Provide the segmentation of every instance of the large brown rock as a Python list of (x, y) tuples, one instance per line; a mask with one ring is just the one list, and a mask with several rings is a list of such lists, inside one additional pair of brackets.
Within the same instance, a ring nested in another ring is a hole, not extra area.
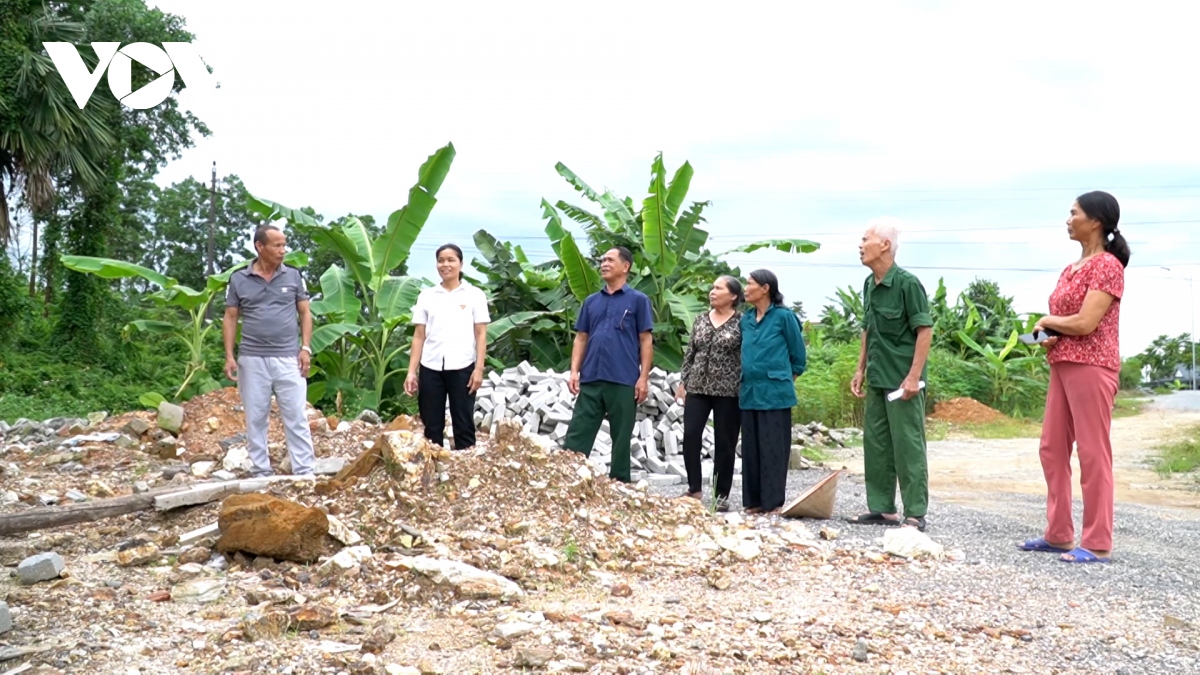
[(329, 528), (327, 517), (323, 511), (264, 494), (252, 493), (228, 497), (222, 504), (217, 526), (222, 534), (216, 545), (217, 550), (223, 553), (240, 552), (299, 562), (311, 562), (322, 554)]

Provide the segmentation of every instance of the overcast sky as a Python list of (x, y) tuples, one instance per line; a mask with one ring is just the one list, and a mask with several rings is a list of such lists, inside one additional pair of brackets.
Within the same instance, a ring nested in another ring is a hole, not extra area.
[(760, 266), (777, 270), (787, 300), (801, 299), (813, 316), (839, 286), (859, 286), (866, 272), (857, 262), (856, 243), (869, 221), (894, 217), (902, 228), (899, 262), (918, 273), (931, 293), (942, 276), (954, 296), (976, 275), (996, 280), (1022, 311), (1043, 311), (1060, 269), (1079, 255), (1063, 224), (1075, 195), (1094, 188), (1111, 191), (1122, 204), (1121, 227), (1133, 249), (1121, 322), (1123, 355), (1140, 352), (1154, 336), (1190, 331), (1187, 276), (1200, 271), (1200, 96), (1195, 87), (1200, 71), (1200, 3), (741, 2), (402, 2), (276, 3), (178, 0), (158, 2), (160, 9), (185, 16), (199, 54), (213, 67), (221, 89), (182, 95), (215, 133), (165, 170), (164, 183), (192, 176), (207, 181), (212, 160), (221, 175), (235, 173), (259, 196), (335, 217), (352, 211), (382, 218), (403, 204), (422, 160), (450, 140), (459, 154), (414, 253), (413, 272), (433, 276), (433, 248), (448, 240), (467, 246), (478, 228), (520, 243), (535, 258), (549, 256), (539, 201), (578, 197), (552, 168), (561, 160), (594, 186), (641, 199), (647, 192), (650, 160), (661, 150), (670, 170), (689, 159), (696, 171), (689, 199), (709, 199), (710, 246), (719, 252), (762, 237), (807, 237), (823, 243), (820, 253), (805, 256), (759, 253), (729, 258), (745, 272)]

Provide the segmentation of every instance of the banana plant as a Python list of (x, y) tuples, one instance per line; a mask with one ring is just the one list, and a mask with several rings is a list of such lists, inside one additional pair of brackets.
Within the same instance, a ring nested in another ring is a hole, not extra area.
[(964, 329), (957, 332), (958, 339), (969, 349), (982, 357), (979, 365), (987, 375), (991, 385), (993, 397), (1006, 405), (1022, 388), (1037, 385), (1037, 381), (1020, 373), (1021, 369), (1044, 360), (1036, 356), (1013, 356), (1015, 349), (1019, 343), (1019, 333), (1014, 329), (1005, 343), (998, 352), (989, 345), (980, 345)]
[[(328, 386), (333, 382), (339, 394), (358, 394), (360, 407), (378, 410), (388, 381), (407, 372), (406, 358), (412, 341), (406, 329), (411, 323), (411, 313), (421, 289), (432, 284), (423, 278), (391, 275), (408, 257), (437, 201), (436, 195), (448, 173), (456, 153), (451, 143), (432, 154), (419, 168), (417, 182), (409, 191), (407, 204), (390, 215), (384, 233), (374, 240), (360, 220), (351, 216), (335, 226), (323, 225), (304, 212), (251, 196), (249, 208), (269, 219), (282, 219), (340, 255), (345, 265), (332, 265), (320, 276), (320, 297), (312, 303), (313, 312), (324, 320), (314, 331), (311, 345), (315, 354), (329, 353), (316, 360), (326, 374), (336, 373), (316, 395), (329, 395)], [(355, 362), (368, 366), (371, 372), (371, 388), (347, 393), (347, 381), (362, 374)]]
[[(655, 364), (668, 370), (678, 370), (682, 362), (684, 344), (695, 317), (707, 311), (707, 292), (715, 270), (729, 270), (706, 246), (709, 233), (701, 227), (705, 208), (711, 206), (711, 201), (693, 201), (685, 208), (694, 170), (688, 161), (677, 169), (670, 180), (660, 152), (651, 163), (651, 182), (639, 209), (632, 198), (619, 198), (610, 191), (598, 192), (560, 161), (555, 170), (578, 192), (600, 208), (599, 215), (561, 200), (554, 205), (542, 200), (545, 230), (561, 265), (567, 286), (579, 302), (600, 289), (602, 283), (593, 256), (585, 254), (570, 232), (566, 230), (560, 212), (583, 228), (593, 254), (618, 246), (627, 246), (634, 254), (630, 284), (650, 297), (654, 318)], [(800, 239), (773, 239), (748, 244), (724, 253), (750, 253), (764, 248), (795, 253), (810, 253), (820, 248), (818, 243)]]
[[(159, 306), (182, 309), (189, 315), (186, 323), (157, 320), (136, 320), (124, 327), (123, 334), (127, 339), (134, 331), (176, 339), (185, 345), (188, 354), (183, 380), (173, 397), (176, 401), (185, 394), (200, 395), (220, 388), (221, 384), (206, 371), (203, 350), (205, 339), (216, 323), (205, 319), (207, 312), (214, 299), (225, 290), (233, 273), (251, 264), (253, 259), (246, 260), (218, 274), (209, 276), (203, 289), (197, 290), (181, 284), (175, 279), (143, 266), (113, 259), (63, 254), (60, 258), (65, 268), (106, 279), (143, 278), (159, 288), (146, 297)], [(292, 252), (285, 256), (285, 264), (301, 267), (308, 265), (308, 256), (301, 252)], [(157, 393), (149, 393), (142, 396), (142, 402), (147, 405), (154, 404)]]

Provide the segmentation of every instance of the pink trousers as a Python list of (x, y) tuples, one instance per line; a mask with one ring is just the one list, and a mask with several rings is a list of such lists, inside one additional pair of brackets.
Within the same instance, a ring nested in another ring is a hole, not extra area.
[(1071, 457), (1073, 445), (1077, 444), (1084, 506), (1081, 547), (1095, 551), (1112, 550), (1114, 507), (1113, 463), (1110, 430), (1114, 399), (1119, 386), (1118, 373), (1102, 367), (1073, 363), (1058, 363), (1050, 365), (1050, 380), (1040, 445), (1040, 458), (1047, 485), (1047, 526), (1044, 537), (1048, 542), (1074, 542)]

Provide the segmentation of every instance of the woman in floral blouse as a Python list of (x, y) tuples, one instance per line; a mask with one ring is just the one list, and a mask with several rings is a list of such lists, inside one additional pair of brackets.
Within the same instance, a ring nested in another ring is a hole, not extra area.
[(681, 372), (682, 378), (676, 396), (685, 402), (683, 450), (689, 490), (684, 496), (700, 500), (702, 484), (701, 456), (703, 435), (711, 413), (714, 421), (714, 482), (716, 486), (716, 508), (720, 511), (728, 511), (727, 498), (732, 486), (736, 445), (740, 428), (739, 388), (741, 377), (741, 313), (737, 309), (744, 301), (742, 286), (733, 276), (722, 276), (715, 281), (709, 295), (711, 310), (695, 319)]
[[(1108, 193), (1095, 191), (1077, 197), (1067, 221), (1068, 236), (1082, 245), (1082, 257), (1064, 269), (1049, 300), (1050, 313), (1035, 328), (1053, 331), (1062, 337), (1051, 337), (1044, 342), (1050, 365), (1050, 380), (1039, 453), (1047, 485), (1047, 527), (1042, 538), (1029, 540), (1020, 545), (1023, 550), (1061, 553), (1060, 560), (1075, 563), (1108, 562), (1112, 547), (1114, 491), (1110, 427), (1113, 404), (1119, 385), (1119, 315), (1124, 286), (1124, 270), (1131, 258), (1128, 244), (1118, 229), (1120, 213), (1116, 199)], [(1075, 547), (1072, 507), (1071, 456), (1073, 443), (1077, 445), (1084, 505), (1081, 546)]]

